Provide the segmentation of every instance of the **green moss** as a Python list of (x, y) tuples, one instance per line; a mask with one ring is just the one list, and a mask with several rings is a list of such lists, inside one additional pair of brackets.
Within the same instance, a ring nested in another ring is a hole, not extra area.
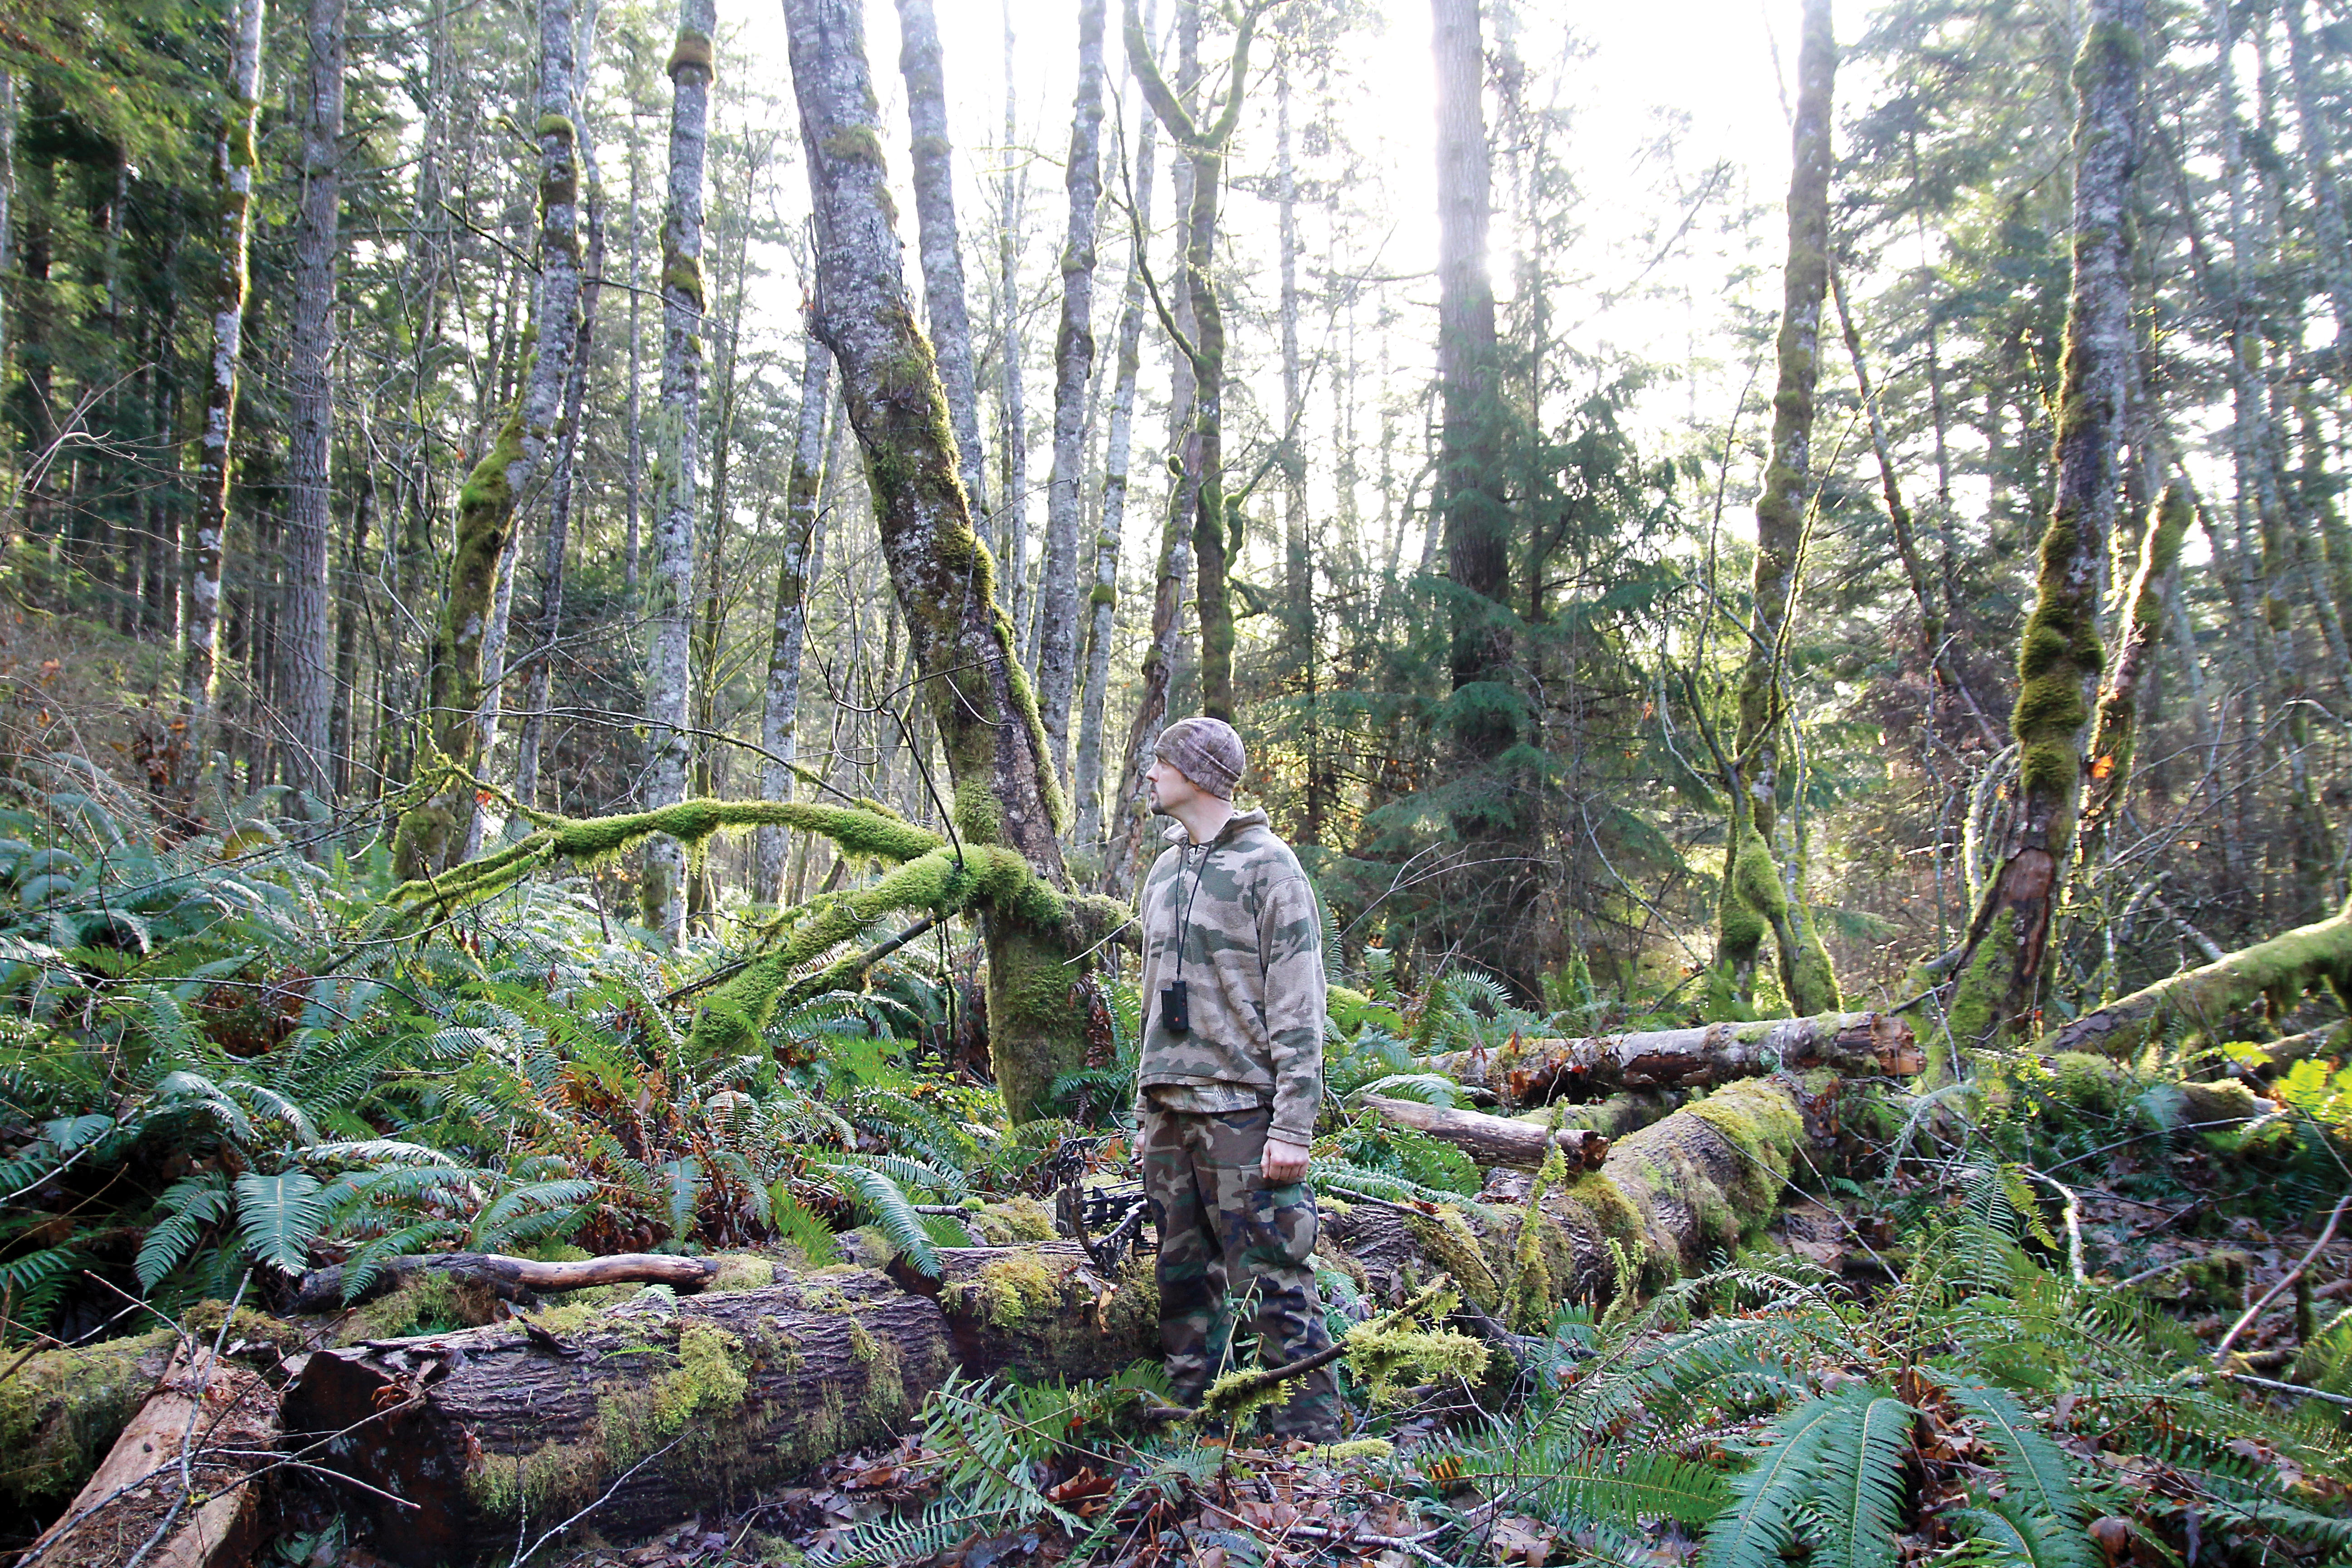
[(772, 1285), (776, 1278), (776, 1266), (773, 1260), (754, 1255), (728, 1255), (719, 1258), (719, 1269), (705, 1288), (708, 1292), (728, 1292), (763, 1289)]
[(823, 153), (828, 157), (841, 162), (864, 164), (878, 171), (887, 169), (887, 163), (877, 132), (871, 125), (852, 123), (842, 126), (823, 139), (820, 144)]
[(1565, 1189), (1560, 1201), (1584, 1216), (1605, 1241), (1611, 1243), (1633, 1266), (1632, 1269), (1621, 1269), (1612, 1287), (1612, 1300), (1638, 1287), (1637, 1272), (1651, 1259), (1650, 1240), (1641, 1213), (1618, 1184), (1603, 1172), (1587, 1173)]
[(1455, 1377), (1475, 1386), (1486, 1373), (1489, 1353), (1485, 1343), (1448, 1329), (1421, 1330), (1383, 1319), (1353, 1326), (1345, 1336), (1345, 1362), (1366, 1383), (1375, 1406), (1400, 1403), (1410, 1387)]
[(536, 123), (535, 133), (538, 137), (559, 136), (569, 142), (576, 142), (576, 128), (570, 118), (562, 113), (541, 113)]
[(1087, 601), (1089, 605), (1099, 607), (1115, 605), (1117, 599), (1116, 591), (1111, 585), (1098, 583), (1088, 591)]
[(34, 1354), (0, 1384), (0, 1493), (43, 1515), (76, 1494), (162, 1375), (174, 1336), (169, 1329), (140, 1336)]
[(674, 254), (667, 258), (661, 275), (661, 283), (665, 293), (675, 292), (689, 301), (693, 310), (698, 312), (705, 309), (704, 278), (698, 261), (692, 258)]
[(508, 478), (509, 468), (522, 458), (523, 426), (519, 415), (503, 423), (490, 449), (478, 461), (459, 490), (458, 504), (462, 529), (464, 514), (502, 514), (511, 510), (514, 496)]
[(1039, 1309), (1058, 1301), (1061, 1292), (1059, 1278), (1033, 1254), (1019, 1253), (982, 1265), (976, 1281), (967, 1288), (980, 1316), (992, 1326), (1005, 1328), (1020, 1323)]
[(1400, 1218), (1427, 1256), (1441, 1266), (1473, 1301), (1489, 1312), (1500, 1310), (1505, 1290), (1486, 1256), (1486, 1247), (1467, 1223), (1459, 1206), (1441, 1204), (1434, 1213), (1402, 1212)]
[(489, 1519), (511, 1520), (523, 1509), (533, 1519), (564, 1518), (598, 1494), (607, 1461), (593, 1442), (548, 1444), (523, 1455), (481, 1455), (470, 1463), (464, 1477), (465, 1490), (477, 1510)]
[(666, 66), (666, 72), (675, 83), (681, 70), (689, 68), (697, 68), (709, 74), (715, 74), (715, 57), (711, 38), (700, 33), (681, 28), (677, 37), (673, 51)]
[(485, 1291), (461, 1291), (444, 1271), (418, 1270), (411, 1274), (392, 1290), (359, 1307), (338, 1324), (332, 1342), (345, 1345), (470, 1326), (489, 1321), (489, 1302)]
[(1056, 1234), (1053, 1215), (1039, 1200), (1029, 1197), (1018, 1197), (973, 1210), (966, 1216), (965, 1223), (978, 1233), (982, 1240), (992, 1246), (1007, 1246), (1054, 1239)]
[(2015, 914), (2005, 909), (1997, 912), (1954, 987), (1941, 1031), (1932, 1036), (1928, 1043), (1927, 1078), (1931, 1084), (1948, 1083), (1957, 1076), (1957, 1053), (1989, 1046), (2006, 1016), (2008, 964), (2005, 957), (2016, 940)]
[(1316, 1449), (1312, 1458), (1342, 1462), (1355, 1460), (1385, 1460), (1394, 1457), (1395, 1446), (1391, 1440), (1378, 1437), (1366, 1437), (1334, 1444)]

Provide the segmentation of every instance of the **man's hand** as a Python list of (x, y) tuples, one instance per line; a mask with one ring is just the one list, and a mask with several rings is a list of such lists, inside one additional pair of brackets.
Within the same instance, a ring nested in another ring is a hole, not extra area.
[(1309, 1151), (1305, 1144), (1292, 1142), (1278, 1136), (1270, 1135), (1265, 1145), (1261, 1164), (1263, 1179), (1269, 1185), (1283, 1185), (1303, 1181), (1307, 1172)]

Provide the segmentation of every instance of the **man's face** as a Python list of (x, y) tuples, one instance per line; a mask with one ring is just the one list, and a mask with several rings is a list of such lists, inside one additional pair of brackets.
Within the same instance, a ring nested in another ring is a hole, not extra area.
[(1165, 761), (1155, 758), (1145, 775), (1150, 806), (1157, 812), (1169, 814), (1189, 804), (1200, 795), (1198, 786), (1180, 770)]

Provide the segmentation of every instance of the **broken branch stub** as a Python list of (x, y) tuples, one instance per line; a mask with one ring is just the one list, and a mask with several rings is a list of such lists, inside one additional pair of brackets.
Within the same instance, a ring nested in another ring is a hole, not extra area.
[(346, 1299), (342, 1289), (346, 1271), (341, 1265), (311, 1271), (301, 1279), (293, 1307), (298, 1313), (329, 1312), (376, 1298), (421, 1272), (445, 1273), (454, 1284), (481, 1286), (503, 1300), (525, 1300), (533, 1292), (563, 1291), (618, 1283), (660, 1283), (686, 1292), (701, 1290), (717, 1271), (717, 1264), (701, 1258), (659, 1254), (619, 1254), (578, 1260), (549, 1262), (482, 1252), (401, 1256), (384, 1260), (365, 1288)]
[(1433, 1137), (1460, 1148), (1481, 1166), (1538, 1167), (1554, 1143), (1565, 1150), (1570, 1168), (1588, 1171), (1601, 1168), (1612, 1144), (1609, 1137), (1591, 1129), (1564, 1127), (1549, 1133), (1540, 1125), (1456, 1109), (1448, 1109), (1366, 1093), (1359, 1100), (1391, 1123)]

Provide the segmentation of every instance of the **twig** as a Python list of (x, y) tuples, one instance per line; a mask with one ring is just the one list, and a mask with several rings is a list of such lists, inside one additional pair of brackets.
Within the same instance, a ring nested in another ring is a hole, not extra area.
[(187, 1422), (184, 1431), (178, 1456), (179, 1488), (163, 1520), (133, 1555), (123, 1564), (123, 1568), (135, 1568), (169, 1536), (175, 1522), (193, 1498), (192, 1452), (196, 1426), (204, 1412), (205, 1392), (220, 1367), (220, 1351), (251, 1278), (251, 1269), (247, 1270), (223, 1317), (208, 1358), (198, 1364), (192, 1356), (192, 1370), (197, 1373)]
[(677, 1447), (684, 1440), (682, 1436), (639, 1460), (620, 1475), (602, 1495), (543, 1534), (526, 1548), (520, 1548), (509, 1567), (516, 1568), (572, 1525), (612, 1499), (625, 1483), (638, 1471)]
[(2352, 1408), (2352, 1396), (2242, 1373), (2224, 1371), (2219, 1374), (2233, 1381), (2323, 1401), (2342, 1407)]
[(2213, 1353), (2213, 1363), (2217, 1369), (2225, 1368), (2232, 1344), (2281, 1292), (2301, 1278), (2333, 1237), (2347, 1206), (2352, 1206), (2352, 1191), (2347, 1191), (2336, 1203), (2322, 1233), (2298, 1262), (2247, 1309), (2219, 1342)]

